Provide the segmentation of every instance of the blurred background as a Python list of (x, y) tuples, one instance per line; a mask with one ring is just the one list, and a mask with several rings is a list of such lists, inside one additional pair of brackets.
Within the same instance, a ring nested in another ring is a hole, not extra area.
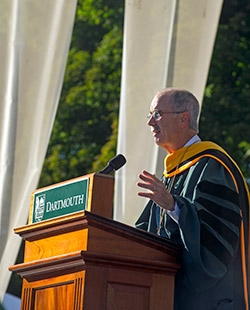
[[(116, 185), (115, 218), (131, 225), (139, 214), (141, 207), (132, 193), (132, 203), (124, 199), (125, 191), (131, 193), (130, 186), (135, 188), (135, 181), (131, 176), (132, 171), (137, 179), (138, 174), (134, 166), (148, 154), (142, 167), (161, 172), (163, 155), (155, 147), (146, 124), (146, 115), (154, 92), (166, 86), (179, 86), (188, 88), (196, 94), (202, 105), (200, 120), (200, 137), (204, 140), (211, 140), (221, 145), (237, 162), (249, 185), (250, 175), (250, 42), (250, 2), (245, 0), (205, 1), (175, 1), (164, 6), (166, 19), (165, 24), (158, 24), (157, 16), (162, 9), (154, 10), (150, 1), (84, 0), (70, 0), (66, 4), (54, 6), (51, 17), (46, 15), (48, 10), (44, 1), (32, 14), (35, 21), (42, 13), (45, 28), (59, 27), (56, 32), (43, 41), (38, 26), (25, 16), (25, 8), (15, 8), (4, 0), (0, 6), (2, 14), (0, 25), (17, 20), (20, 12), (25, 20), (31, 41), (26, 53), (26, 41), (15, 41), (14, 55), (8, 54), (8, 59), (13, 57), (14, 67), (0, 68), (1, 128), (1, 184), (10, 184), (13, 192), (13, 177), (4, 178), (5, 164), (25, 156), (25, 173), (20, 169), (16, 183), (30, 184), (24, 201), (19, 196), (14, 200), (9, 188), (1, 187), (1, 213), (0, 266), (2, 303), (6, 310), (19, 309), (21, 290), (21, 279), (17, 274), (3, 273), (7, 266), (23, 261), (24, 244), (16, 237), (13, 249), (7, 241), (14, 228), (26, 223), (29, 210), (29, 200), (32, 190), (100, 170), (120, 151), (128, 158), (128, 167), (117, 174), (117, 182), (127, 182)], [(37, 62), (38, 54), (44, 47), (42, 42), (49, 42), (41, 55), (47, 55), (39, 64), (48, 71), (35, 71), (30, 65), (32, 61)], [(22, 29), (15, 29), (8, 32), (1, 28), (2, 36), (22, 35)], [(194, 50), (199, 52), (197, 66), (190, 63), (190, 56)], [(3, 136), (12, 129), (14, 142), (6, 148), (11, 139)], [(149, 140), (145, 141), (144, 136), (139, 136), (141, 124), (145, 125), (145, 132)], [(23, 212), (22, 221), (11, 222), (10, 218)], [(21, 127), (27, 122), (32, 125), (34, 136), (29, 137), (30, 127)], [(10, 83), (5, 83), (6, 79), (11, 82), (12, 103), (8, 104)], [(22, 112), (20, 106), (23, 101), (32, 103)], [(18, 113), (7, 114), (6, 109), (13, 110), (13, 102), (17, 104), (15, 108)], [(190, 46), (190, 50), (179, 48), (180, 41)], [(203, 35), (198, 43), (195, 35), (205, 34), (201, 30), (207, 31), (207, 37)], [(11, 208), (13, 203), (23, 205), (19, 210)], [(132, 205), (138, 208), (125, 210), (124, 205)], [(20, 72), (26, 72), (26, 79), (21, 79)], [(10, 176), (17, 169), (13, 163)], [(167, 51), (161, 57), (161, 51), (168, 46)], [(211, 7), (216, 1), (216, 13)], [(33, 162), (29, 154), (38, 158)], [(134, 136), (138, 135), (139, 140), (132, 141)], [(37, 87), (34, 80), (39, 76)], [(8, 124), (6, 115), (11, 115)], [(163, 29), (168, 29), (169, 37)], [(163, 43), (161, 36), (167, 38)], [(148, 88), (147, 81), (153, 85)], [(201, 28), (197, 22), (201, 20)], [(27, 7), (31, 4), (26, 0)]]

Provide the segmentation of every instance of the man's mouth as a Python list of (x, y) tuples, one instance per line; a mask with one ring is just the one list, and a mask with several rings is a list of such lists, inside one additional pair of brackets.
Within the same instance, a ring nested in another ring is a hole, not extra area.
[(159, 126), (155, 125), (157, 126), (152, 127), (152, 131), (154, 134), (154, 135), (160, 132), (160, 130)]
[(160, 131), (160, 127), (156, 125), (157, 126), (152, 127), (152, 132), (156, 133)]

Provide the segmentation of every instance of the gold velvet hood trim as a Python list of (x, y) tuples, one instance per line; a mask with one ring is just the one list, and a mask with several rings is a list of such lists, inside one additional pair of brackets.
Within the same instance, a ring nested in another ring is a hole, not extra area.
[[(184, 147), (179, 149), (173, 153), (167, 155), (164, 162), (164, 176), (169, 177), (182, 172), (190, 167), (194, 164), (202, 157), (207, 156), (212, 157), (218, 160), (218, 158), (211, 155), (212, 154), (206, 153), (208, 154), (204, 153), (203, 154), (199, 156), (199, 154), (207, 150), (217, 150), (227, 155), (235, 164), (237, 166), (236, 164), (230, 157), (223, 148), (212, 142), (207, 141), (209, 142), (203, 141), (205, 142), (201, 142), (187, 146)], [(186, 164), (182, 165), (182, 163), (188, 161)], [(225, 166), (224, 162), (223, 165)]]

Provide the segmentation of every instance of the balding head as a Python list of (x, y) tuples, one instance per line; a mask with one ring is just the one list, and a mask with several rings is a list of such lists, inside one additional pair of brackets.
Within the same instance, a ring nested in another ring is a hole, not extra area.
[(198, 101), (196, 97), (190, 92), (186, 90), (177, 88), (166, 88), (156, 93), (155, 97), (157, 97), (158, 101), (162, 103), (170, 106), (173, 111), (188, 111), (190, 114), (190, 118), (189, 122), (190, 128), (194, 130), (198, 133), (198, 119), (200, 111), (200, 106)]

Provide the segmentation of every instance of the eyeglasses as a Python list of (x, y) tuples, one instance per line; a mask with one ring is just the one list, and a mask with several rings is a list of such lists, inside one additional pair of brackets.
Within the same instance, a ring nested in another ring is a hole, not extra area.
[(180, 114), (186, 111), (178, 111), (164, 112), (157, 110), (152, 111), (154, 112), (149, 112), (148, 116), (147, 114), (147, 119), (151, 119), (149, 118), (153, 117), (155, 121), (161, 120), (159, 119), (161, 118), (163, 114)]

